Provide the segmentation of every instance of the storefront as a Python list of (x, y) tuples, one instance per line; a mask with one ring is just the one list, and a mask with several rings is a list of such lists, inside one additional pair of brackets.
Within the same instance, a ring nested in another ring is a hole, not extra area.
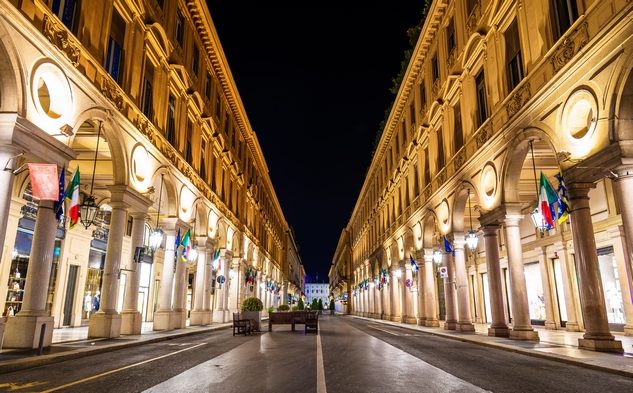
[(529, 313), (532, 325), (545, 325), (546, 316), (544, 295), (539, 263), (537, 262), (533, 262), (524, 264), (524, 270), (528, 302)]
[(598, 256), (600, 273), (604, 294), (609, 325), (612, 331), (624, 331), (625, 320), (620, 279), (617, 268), (617, 262), (614, 253), (613, 247), (606, 247), (598, 250)]

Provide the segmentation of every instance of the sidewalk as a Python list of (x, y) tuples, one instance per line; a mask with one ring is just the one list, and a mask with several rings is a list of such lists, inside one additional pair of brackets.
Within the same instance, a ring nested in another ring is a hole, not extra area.
[(577, 344), (577, 339), (582, 336), (583, 332), (570, 332), (559, 330), (547, 330), (543, 328), (534, 328), (539, 332), (540, 342), (521, 341), (487, 336), (487, 326), (483, 324), (476, 324), (476, 333), (463, 333), (435, 328), (426, 327), (356, 316), (351, 317), (373, 322), (426, 333), (442, 337), (518, 353), (530, 356), (543, 358), (630, 377), (633, 377), (633, 337), (616, 334), (616, 339), (622, 341), (625, 353), (623, 354), (604, 353), (578, 349)]
[(26, 350), (4, 349), (0, 351), (0, 374), (44, 365), (101, 353), (132, 347), (218, 330), (231, 326), (231, 322), (226, 323), (216, 323), (206, 326), (197, 326), (169, 331), (153, 331), (151, 323), (143, 324), (143, 333), (139, 335), (122, 336), (114, 339), (87, 339), (87, 327), (55, 329), (54, 333), (53, 344), (44, 350), (43, 355), (38, 356), (35, 350)]

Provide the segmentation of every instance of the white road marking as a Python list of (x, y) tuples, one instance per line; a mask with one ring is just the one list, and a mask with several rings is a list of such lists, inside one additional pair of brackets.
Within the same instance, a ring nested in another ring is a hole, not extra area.
[(403, 335), (399, 333), (395, 333), (391, 331), (384, 329), (371, 325), (366, 325), (370, 328), (384, 332), (395, 336), (401, 336)]
[(167, 354), (159, 356), (155, 358), (149, 359), (136, 363), (112, 370), (95, 375), (79, 380), (72, 382), (50, 389), (40, 392), (43, 393), (54, 392), (73, 386), (92, 380), (96, 379), (128, 369), (135, 367), (158, 360), (172, 356), (182, 352), (191, 350), (201, 346), (206, 345), (206, 343), (201, 343), (196, 345)]
[(326, 393), (326, 385), (324, 369), (322, 348), (320, 334), (319, 332), (317, 335), (317, 361), (316, 359), (317, 367), (317, 393)]

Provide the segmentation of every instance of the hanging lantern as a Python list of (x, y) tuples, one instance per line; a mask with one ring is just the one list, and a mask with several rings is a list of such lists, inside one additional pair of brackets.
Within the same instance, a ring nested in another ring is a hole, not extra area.
[(96, 203), (95, 199), (92, 195), (88, 195), (90, 196), (85, 197), (80, 207), (80, 220), (82, 224), (86, 229), (92, 225), (96, 216), (98, 209), (99, 209)]
[(471, 229), (466, 235), (465, 238), (466, 243), (468, 247), (471, 251), (475, 251), (477, 249), (478, 243), (478, 237), (476, 231), (475, 231)]
[(443, 256), (442, 252), (439, 250), (435, 250), (433, 253), (433, 262), (437, 264), (439, 264), (442, 262)]
[(161, 247), (163, 240), (164, 236), (164, 232), (159, 228), (155, 228), (157, 229), (152, 230), (149, 240), (149, 245), (152, 252), (153, 253), (159, 248)]

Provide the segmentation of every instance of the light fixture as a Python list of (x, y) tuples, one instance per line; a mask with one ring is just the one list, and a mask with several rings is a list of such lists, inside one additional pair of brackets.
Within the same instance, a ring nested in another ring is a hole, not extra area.
[(532, 160), (533, 174), (534, 178), (534, 182), (536, 194), (536, 200), (537, 198), (536, 206), (531, 213), (531, 218), (533, 223), (535, 227), (540, 233), (541, 237), (543, 236), (545, 231), (549, 230), (545, 219), (540, 210), (538, 201), (539, 199), (539, 191), (537, 181), (535, 162), (533, 147), (533, 141), (530, 139), (529, 144)]
[(401, 268), (400, 270), (399, 268), (395, 270), (395, 277), (398, 278), (398, 279), (402, 277), (402, 273)]
[(259, 288), (262, 289), (264, 288), (264, 283), (262, 282), (259, 283)]
[(370, 280), (369, 286), (372, 290), (375, 286), (375, 284), (373, 280), (371, 282)]
[(235, 272), (233, 268), (231, 268), (229, 272), (230, 279), (236, 278), (235, 277)]
[(195, 262), (197, 260), (198, 256), (198, 252), (196, 248), (194, 247), (193, 247), (189, 249), (188, 256), (187, 256), (189, 261), (191, 262)]
[(477, 248), (478, 244), (478, 237), (476, 231), (473, 230), (472, 219), (471, 198), (470, 189), (468, 189), (468, 197), (469, 213), (470, 229), (466, 236), (465, 235), (465, 240), (469, 249), (474, 252)]
[(93, 170), (91, 182), (90, 192), (89, 196), (85, 197), (82, 203), (79, 208), (80, 217), (80, 221), (83, 226), (87, 229), (93, 224), (99, 207), (96, 203), (93, 193), (94, 183), (100, 138), (102, 126), (102, 122), (99, 123), (98, 133), (95, 151), (95, 155), (93, 165)]
[(442, 252), (438, 249), (433, 251), (433, 262), (437, 264), (439, 264), (442, 262), (443, 256)]
[(163, 178), (164, 175), (161, 174), (161, 183), (160, 187), (158, 207), (156, 223), (156, 228), (151, 232), (150, 237), (150, 249), (153, 255), (156, 250), (162, 246), (164, 236), (164, 232), (160, 229), (159, 224), (160, 212), (162, 200)]

